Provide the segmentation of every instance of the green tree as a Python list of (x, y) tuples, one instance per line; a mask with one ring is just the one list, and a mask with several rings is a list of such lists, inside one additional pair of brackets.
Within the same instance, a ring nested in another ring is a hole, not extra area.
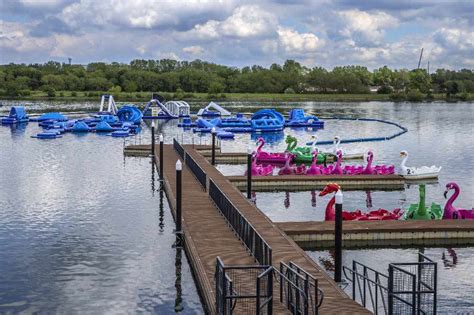
[(430, 91), (431, 87), (431, 78), (426, 71), (427, 70), (421, 69), (418, 69), (410, 71), (409, 75), (410, 81), (409, 85), (410, 89), (414, 90), (418, 90), (423, 93), (427, 93)]

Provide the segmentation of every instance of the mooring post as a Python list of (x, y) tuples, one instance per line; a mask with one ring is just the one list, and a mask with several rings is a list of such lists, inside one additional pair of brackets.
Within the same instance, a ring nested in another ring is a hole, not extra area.
[(211, 165), (215, 166), (215, 145), (216, 135), (216, 131), (215, 127), (212, 127), (211, 131), (212, 137), (212, 146), (211, 161)]
[(152, 121), (151, 128), (151, 157), (154, 157), (155, 155), (155, 125), (154, 121)]
[(182, 242), (182, 164), (180, 160), (177, 160), (176, 165), (176, 246), (181, 246)]
[(163, 180), (163, 155), (164, 155), (163, 151), (164, 145), (164, 141), (163, 134), (160, 134), (159, 139), (160, 145), (160, 149), (159, 166), (159, 174), (160, 180)]
[(343, 194), (341, 190), (336, 191), (335, 199), (336, 203), (335, 208), (335, 263), (335, 270), (334, 279), (336, 283), (342, 282), (342, 228), (343, 220), (342, 216), (343, 198)]
[(247, 156), (247, 197), (249, 200), (253, 197), (251, 195), (252, 187), (252, 162), (253, 148), (250, 146), (249, 145), (247, 152), (248, 153)]

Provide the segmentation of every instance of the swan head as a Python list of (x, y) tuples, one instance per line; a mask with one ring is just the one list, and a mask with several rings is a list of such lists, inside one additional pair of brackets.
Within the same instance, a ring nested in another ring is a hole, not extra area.
[(319, 196), (324, 196), (330, 193), (336, 192), (339, 191), (340, 187), (337, 183), (330, 183), (325, 186), (325, 187), (319, 194)]
[(449, 190), (456, 189), (454, 188), (458, 185), (456, 183), (452, 182), (448, 183), (447, 183), (445, 187), (446, 187), (446, 191), (445, 189), (444, 194), (445, 200), (447, 197), (447, 192), (448, 194)]
[(405, 150), (404, 150), (400, 152), (400, 157), (408, 157), (408, 152)]
[(340, 141), (342, 139), (338, 136), (334, 136), (334, 143), (336, 143)]

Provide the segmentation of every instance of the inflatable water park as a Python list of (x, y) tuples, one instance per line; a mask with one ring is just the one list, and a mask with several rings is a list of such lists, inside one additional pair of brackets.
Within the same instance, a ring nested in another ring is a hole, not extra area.
[[(397, 127), (399, 131), (393, 134), (379, 137), (343, 139), (338, 135), (334, 135), (332, 140), (320, 140), (315, 131), (324, 128), (324, 121), (313, 114), (307, 114), (303, 108), (293, 108), (285, 115), (272, 108), (261, 109), (251, 114), (234, 113), (213, 102), (191, 114), (189, 103), (182, 101), (167, 101), (158, 94), (152, 94), (151, 100), (145, 105), (143, 111), (133, 104), (117, 105), (112, 95), (104, 94), (101, 99), (98, 111), (82, 117), (73, 117), (57, 112), (49, 112), (29, 117), (24, 106), (12, 106), (7, 116), (1, 118), (1, 125), (16, 125), (34, 122), (43, 130), (32, 137), (39, 139), (61, 139), (65, 133), (85, 134), (90, 133), (99, 133), (115, 138), (126, 138), (140, 133), (142, 120), (164, 120), (179, 119), (177, 127), (203, 134), (212, 133), (219, 139), (232, 141), (237, 133), (251, 133), (256, 147), (252, 150), (250, 170), (253, 177), (272, 177), (299, 176), (306, 178), (356, 178), (361, 175), (367, 178), (384, 178), (395, 175), (408, 181), (437, 180), (442, 168), (435, 165), (407, 166), (409, 154), (406, 150), (400, 151), (400, 165), (376, 163), (377, 154), (374, 150), (360, 151), (349, 150), (343, 144), (359, 142), (388, 141), (402, 135), (409, 130), (397, 123), (379, 119), (363, 118), (329, 117), (324, 119), (354, 120), (386, 124)], [(407, 209), (379, 209), (364, 214), (359, 210), (343, 212), (344, 220), (400, 220), (474, 219), (474, 210), (458, 208), (453, 205), (460, 192), (460, 187), (452, 181), (446, 187), (445, 197), (450, 191), (454, 191), (444, 208), (437, 204), (425, 205), (425, 184), (419, 184), (419, 203), (413, 204)], [(280, 151), (266, 150), (266, 135), (278, 134), (286, 128), (299, 128), (308, 133), (308, 140), (301, 145), (296, 137), (288, 134), (283, 138), (287, 148)], [(340, 185), (329, 183), (319, 196), (338, 192)], [(334, 219), (334, 204), (329, 203), (326, 210), (326, 220)], [(353, 163), (354, 159), (359, 159), (363, 162)]]

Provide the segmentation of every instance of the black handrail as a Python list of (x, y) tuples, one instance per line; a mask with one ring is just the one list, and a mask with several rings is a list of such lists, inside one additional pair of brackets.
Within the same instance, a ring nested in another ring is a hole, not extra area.
[(184, 157), (185, 153), (184, 149), (178, 141), (174, 138), (173, 139), (173, 146), (176, 151), (183, 160), (184, 160)]
[(257, 262), (263, 265), (272, 265), (272, 249), (256, 230), (214, 182), (212, 179), (209, 179), (209, 195), (235, 232), (239, 238), (245, 245)]
[(195, 162), (191, 155), (189, 155), (186, 151), (186, 164), (190, 169), (196, 178), (200, 183), (202, 187), (203, 187), (205, 191), (206, 189), (207, 176), (203, 169)]

